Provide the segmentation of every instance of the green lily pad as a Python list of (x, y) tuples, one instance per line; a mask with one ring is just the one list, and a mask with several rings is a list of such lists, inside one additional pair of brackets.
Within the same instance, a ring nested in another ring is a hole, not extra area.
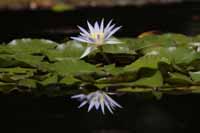
[(140, 58), (131, 64), (124, 67), (126, 68), (123, 68), (127, 71), (135, 71), (140, 69), (143, 68), (158, 69), (159, 63), (162, 62), (169, 64), (170, 64), (170, 61), (168, 60), (169, 59), (161, 56), (153, 55), (147, 55), (149, 56), (144, 56)]
[(27, 79), (23, 79), (18, 82), (18, 85), (21, 86), (29, 88), (36, 88), (37, 86), (37, 80), (31, 79), (25, 78)]
[(200, 83), (200, 71), (196, 71), (198, 72), (189, 72), (190, 75), (193, 81), (196, 82)]
[(45, 86), (50, 84), (54, 84), (58, 83), (58, 76), (59, 75), (50, 73), (46, 76), (48, 77), (43, 80), (39, 82), (41, 84)]
[(71, 85), (76, 83), (80, 83), (81, 81), (75, 78), (71, 75), (72, 76), (67, 76), (63, 78), (63, 79), (58, 82), (62, 84)]
[(169, 77), (170, 76), (167, 80), (168, 83), (175, 84), (180, 84), (185, 85), (192, 84), (192, 82), (191, 78), (183, 74), (175, 72), (176, 73), (169, 73)]
[(56, 49), (47, 50), (43, 53), (48, 56), (48, 58), (52, 61), (58, 61), (67, 60), (80, 59), (81, 56), (85, 50), (87, 45), (85, 44), (74, 41), (69, 41), (66, 43), (57, 45)]
[(133, 81), (133, 85), (138, 86), (143, 86), (155, 88), (160, 87), (163, 85), (163, 78), (160, 72), (161, 71), (157, 71), (155, 74), (150, 77), (145, 77), (138, 80), (134, 82)]
[(16, 84), (14, 83), (0, 82), (0, 92), (7, 93), (8, 93), (13, 90), (16, 86)]
[(51, 71), (58, 73), (59, 75), (66, 76), (79, 73), (89, 73), (99, 71), (99, 69), (94, 65), (92, 65), (81, 60), (62, 60), (64, 61), (57, 62), (49, 65), (48, 69)]
[(19, 39), (11, 41), (8, 45), (8, 47), (12, 52), (17, 53), (31, 53), (29, 54), (36, 53), (41, 53), (45, 50), (47, 49), (51, 49), (55, 48), (58, 44), (57, 43), (50, 40), (40, 39)]

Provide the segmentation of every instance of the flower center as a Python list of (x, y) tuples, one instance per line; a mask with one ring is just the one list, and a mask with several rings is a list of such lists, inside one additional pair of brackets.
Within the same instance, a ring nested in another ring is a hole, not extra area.
[(104, 33), (102, 32), (93, 32), (95, 33), (91, 33), (91, 38), (95, 40), (95, 43), (100, 45), (103, 44), (104, 40)]

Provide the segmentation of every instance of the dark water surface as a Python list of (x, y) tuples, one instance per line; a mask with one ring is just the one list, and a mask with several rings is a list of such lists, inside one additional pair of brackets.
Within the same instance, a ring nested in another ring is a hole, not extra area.
[[(82, 110), (77, 109), (78, 103), (72, 100), (68, 97), (57, 97), (51, 98), (43, 96), (44, 97), (24, 96), (2, 95), (0, 97), (0, 120), (1, 124), (0, 126), (2, 130), (15, 132), (19, 133), (24, 132), (28, 133), (45, 132), (55, 132), (60, 133), (64, 132), (69, 133), (127, 133), (175, 133), (179, 132), (184, 133), (196, 133), (200, 132), (199, 126), (200, 114), (200, 95), (192, 95), (172, 96), (165, 96), (159, 101), (153, 99), (149, 99), (136, 95), (126, 95), (115, 99), (125, 108), (116, 111), (114, 115), (107, 114), (103, 116), (100, 112), (93, 111), (88, 114), (86, 108), (80, 109)], [(123, 37), (134, 37), (145, 31), (153, 30), (157, 30), (161, 32), (172, 32), (183, 33), (189, 35), (193, 35), (200, 34), (200, 4), (187, 3), (179, 5), (176, 4), (172, 5), (162, 6), (128, 7), (102, 8), (94, 8), (96, 9), (87, 8), (61, 13), (57, 13), (50, 11), (18, 11), (14, 12), (10, 11), (0, 11), (0, 42), (8, 42), (16, 38), (22, 38), (26, 37), (51, 39), (60, 42), (64, 41), (65, 37), (76, 34), (78, 33), (76, 25), (86, 26), (85, 24), (86, 20), (95, 21), (93, 20), (104, 18), (108, 20), (113, 18), (116, 23), (123, 26), (123, 29), (116, 35)]]
[(26, 132), (30, 133), (39, 132), (56, 132), (60, 133), (63, 132), (83, 133), (81, 132), (94, 133), (162, 133), (175, 133), (179, 132), (184, 133), (199, 132), (199, 122), (200, 116), (199, 114), (200, 110), (199, 106), (200, 96), (198, 95), (167, 96), (164, 96), (162, 100), (159, 101), (154, 99), (147, 99), (141, 96), (135, 95), (126, 95), (115, 99), (125, 108), (116, 110), (114, 115), (109, 114), (103, 115), (100, 112), (93, 110), (89, 113), (87, 111), (87, 107), (81, 109), (77, 109), (78, 103), (73, 101), (68, 97), (56, 97), (52, 98), (44, 97), (18, 96), (0, 96), (0, 103), (1, 107), (0, 114), (1, 128), (8, 131), (19, 132)]

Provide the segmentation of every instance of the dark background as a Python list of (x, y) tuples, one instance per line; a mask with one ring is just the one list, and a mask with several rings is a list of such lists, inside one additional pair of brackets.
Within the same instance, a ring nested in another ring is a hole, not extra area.
[(191, 2), (193, 3), (166, 4), (168, 5), (147, 5), (140, 7), (129, 6), (119, 7), (109, 7), (81, 8), (67, 12), (63, 12), (59, 13), (48, 10), (34, 10), (36, 11), (26, 10), (10, 11), (8, 10), (4, 11), (0, 11), (0, 42), (7, 42), (13, 39), (18, 38), (32, 37), (37, 38), (44, 38), (51, 39), (57, 41), (63, 41), (63, 39), (79, 32), (76, 26), (79, 25), (86, 27), (86, 20), (93, 22), (96, 20), (101, 20), (103, 17), (107, 22), (112, 18), (117, 25), (121, 25), (124, 27), (118, 32), (117, 36), (126, 37), (134, 37), (143, 32), (147, 31), (156, 30), (164, 33), (167, 32), (171, 32), (182, 33), (188, 35), (195, 35), (200, 33), (200, 3)]
[[(114, 115), (107, 114), (102, 116), (101, 112), (93, 111), (87, 114), (87, 108), (79, 110), (77, 107), (79, 103), (71, 100), (69, 96), (63, 97), (49, 97), (45, 96), (39, 97), (27, 95), (27, 96), (17, 94), (1, 94), (0, 99), (0, 122), (1, 122), (0, 126), (2, 131), (6, 132), (10, 131), (19, 133), (24, 132), (30, 133), (41, 132), (60, 132), (81, 133), (83, 132), (94, 133), (175, 133), (179, 132), (184, 133), (196, 133), (200, 132), (199, 126), (200, 110), (199, 106), (200, 98), (199, 94), (191, 94), (179, 96), (173, 95), (165, 95), (160, 101), (153, 98), (147, 98), (146, 96), (131, 94), (115, 98), (124, 108), (116, 110)], [(107, 8), (103, 7), (89, 8), (82, 8), (75, 10), (66, 12), (58, 13), (47, 10), (43, 10), (29, 11), (31, 10), (9, 11), (10, 10), (0, 12), (0, 42), (8, 42), (16, 38), (45, 38), (60, 42), (63, 42), (66, 38), (79, 32), (76, 27), (76, 25), (86, 26), (86, 20), (93, 22), (102, 18), (108, 21), (112, 18), (119, 25), (123, 26), (122, 30), (116, 35), (122, 37), (135, 37), (144, 31), (156, 30), (163, 33), (169, 32), (182, 33), (188, 35), (195, 35), (200, 34), (200, 3), (189, 3), (162, 5), (148, 5), (141, 7), (136, 7), (132, 6)]]

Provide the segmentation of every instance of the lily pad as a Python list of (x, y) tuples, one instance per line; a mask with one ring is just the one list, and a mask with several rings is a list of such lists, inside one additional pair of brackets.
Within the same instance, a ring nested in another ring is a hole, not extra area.
[(155, 88), (160, 87), (163, 85), (163, 78), (160, 72), (161, 71), (157, 71), (155, 74), (150, 77), (145, 77), (138, 80), (133, 83), (135, 86), (143, 86)]
[(45, 50), (47, 49), (51, 49), (55, 48), (58, 44), (57, 43), (50, 40), (40, 39), (16, 39), (18, 40), (14, 40), (9, 43), (8, 42), (8, 47), (10, 50), (11, 51), (15, 53), (30, 53), (28, 54), (37, 53), (41, 53)]
[(126, 66), (124, 69), (127, 71), (135, 71), (140, 69), (143, 68), (158, 69), (159, 63), (161, 62), (165, 63), (170, 64), (170, 61), (168, 60), (169, 59), (161, 56), (153, 55), (147, 55), (149, 56), (144, 56), (140, 58), (131, 64)]

